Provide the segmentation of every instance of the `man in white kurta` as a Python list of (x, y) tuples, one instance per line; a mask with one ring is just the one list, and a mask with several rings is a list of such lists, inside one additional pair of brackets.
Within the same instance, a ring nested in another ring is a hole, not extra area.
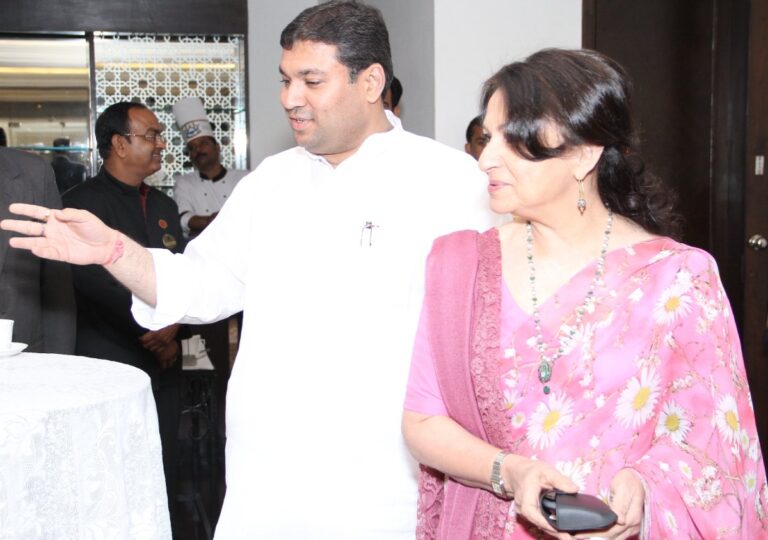
[[(350, 538), (369, 539), (412, 538), (415, 530), (416, 465), (401, 442), (400, 417), (421, 296), (425, 260), (434, 237), (462, 228), (486, 229), (492, 222), (483, 196), (485, 179), (469, 156), (403, 130), (397, 118), (387, 112), (393, 130), (369, 136), (358, 151), (335, 168), (299, 146), (269, 158), (242, 181), (218, 217), (179, 257), (153, 252), (157, 275), (158, 303), (154, 310), (135, 302), (134, 315), (141, 324), (158, 325), (181, 318), (190, 324), (221, 318), (244, 308), (243, 335), (227, 394), (227, 492), (216, 536), (223, 538)], [(200, 289), (211, 282), (217, 288)]]
[(14, 239), (11, 245), (80, 264), (97, 262), (134, 292), (134, 314), (141, 325), (154, 328), (178, 321), (204, 324), (244, 309), (243, 333), (227, 396), (227, 493), (216, 531), (216, 539), (406, 540), (415, 536), (417, 466), (403, 443), (400, 427), (403, 398), (421, 300), (425, 259), (435, 237), (459, 229), (487, 229), (495, 220), (485, 202), (487, 181), (469, 155), (404, 131), (396, 117), (383, 109), (381, 97), (393, 75), (386, 28), (378, 10), (358, 3), (330, 2), (309, 7), (282, 31), (281, 98), (298, 146), (264, 160), (236, 189), (215, 220), (179, 256), (144, 249), (83, 212), (17, 205), (11, 211), (38, 221), (4, 222), (2, 227), (35, 237)]

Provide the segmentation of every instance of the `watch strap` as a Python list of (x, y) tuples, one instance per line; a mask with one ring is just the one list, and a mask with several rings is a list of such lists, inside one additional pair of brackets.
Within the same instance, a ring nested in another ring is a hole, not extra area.
[(507, 498), (507, 493), (504, 485), (504, 481), (501, 472), (501, 467), (504, 459), (508, 454), (501, 450), (495, 457), (493, 462), (491, 476), (491, 482), (490, 482), (492, 490), (496, 495), (502, 498)]

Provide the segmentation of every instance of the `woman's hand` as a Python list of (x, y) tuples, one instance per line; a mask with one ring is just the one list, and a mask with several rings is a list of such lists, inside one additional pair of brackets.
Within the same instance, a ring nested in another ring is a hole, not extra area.
[(509, 490), (514, 496), (514, 502), (518, 513), (537, 527), (558, 538), (565, 539), (574, 538), (571, 534), (556, 531), (544, 517), (540, 505), (541, 492), (556, 489), (570, 493), (575, 493), (579, 489), (575, 483), (548, 463), (516, 455), (510, 455), (505, 458), (502, 468), (502, 473)]
[(577, 538), (601, 537), (619, 540), (635, 537), (640, 531), (644, 513), (645, 491), (643, 484), (638, 474), (630, 469), (621, 469), (613, 478), (611, 484), (611, 500), (610, 507), (617, 515), (617, 523), (609, 529), (598, 534), (594, 533), (578, 534)]

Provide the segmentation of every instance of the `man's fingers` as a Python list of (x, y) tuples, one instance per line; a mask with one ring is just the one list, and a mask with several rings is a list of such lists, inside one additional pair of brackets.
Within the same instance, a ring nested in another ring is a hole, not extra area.
[(14, 214), (20, 215), (43, 221), (50, 215), (51, 209), (41, 206), (22, 203), (14, 203), (9, 206), (9, 211)]
[(14, 237), (9, 240), (9, 245), (14, 248), (18, 248), (32, 251), (39, 249), (47, 248), (51, 247), (47, 238), (36, 236), (32, 236), (28, 237)]
[(2, 229), (30, 236), (41, 236), (44, 229), (44, 224), (39, 222), (16, 220), (2, 220)]

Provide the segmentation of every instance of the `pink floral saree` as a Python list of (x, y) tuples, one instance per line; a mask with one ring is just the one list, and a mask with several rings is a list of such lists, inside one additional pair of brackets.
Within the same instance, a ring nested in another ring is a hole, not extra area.
[[(594, 265), (586, 267), (539, 307), (544, 338), (548, 344), (559, 342), (565, 352), (555, 363), (548, 396), (537, 378), (538, 356), (533, 348), (533, 321), (503, 289), (498, 232), (493, 228), (482, 235), (465, 231), (437, 239), (428, 263), (425, 308), (429, 314), (428, 338), (433, 352), (436, 377), (449, 415), (472, 433), (508, 451), (546, 461), (574, 480), (581, 490), (608, 499), (611, 479), (622, 467), (636, 470), (647, 488), (643, 536), (650, 538), (768, 538), (766, 515), (768, 488), (737, 331), (713, 260), (707, 253), (662, 237), (607, 253), (605, 276), (573, 338), (569, 330), (594, 274)], [(515, 514), (514, 505), (482, 489), (468, 488), (423, 467), (420, 482), (418, 538), (536, 538), (541, 533)]]

